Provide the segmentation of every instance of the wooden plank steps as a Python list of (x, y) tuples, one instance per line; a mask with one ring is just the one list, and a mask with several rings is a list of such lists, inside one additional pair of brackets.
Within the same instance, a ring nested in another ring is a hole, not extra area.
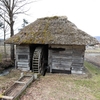
[(2, 94), (0, 96), (0, 100), (15, 100), (27, 87), (33, 80), (33, 77), (35, 76), (31, 75), (27, 75), (22, 77), (17, 81), (15, 81), (13, 85), (9, 88)]

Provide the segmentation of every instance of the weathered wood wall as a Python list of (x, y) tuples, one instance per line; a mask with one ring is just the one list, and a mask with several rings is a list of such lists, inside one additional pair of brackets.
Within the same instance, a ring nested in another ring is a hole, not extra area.
[(21, 70), (26, 71), (30, 70), (30, 50), (29, 46), (24, 46), (26, 45), (20, 46), (17, 45), (16, 48), (16, 59), (15, 57), (16, 68), (20, 69)]
[(83, 68), (84, 64), (84, 56), (85, 46), (71, 46), (57, 45), (50, 45), (49, 48), (48, 63), (48, 64), (50, 67), (50, 72), (52, 72), (54, 70), (68, 70), (72, 72), (70, 73), (82, 73)]
[(84, 56), (85, 50), (85, 46), (73, 46), (72, 60), (72, 66), (71, 64), (72, 70), (71, 72), (74, 73), (78, 73), (82, 74), (83, 73), (84, 65)]

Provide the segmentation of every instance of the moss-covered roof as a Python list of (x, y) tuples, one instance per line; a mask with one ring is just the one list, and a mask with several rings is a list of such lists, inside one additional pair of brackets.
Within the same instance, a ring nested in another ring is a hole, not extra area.
[(58, 44), (75, 45), (90, 45), (98, 43), (98, 41), (94, 38), (86, 33), (79, 29), (71, 22), (66, 18), (68, 17), (62, 16), (55, 16), (53, 17), (47, 17), (38, 19), (34, 22), (24, 28), (17, 34), (6, 40), (5, 43), (12, 44), (12, 43), (15, 44)]

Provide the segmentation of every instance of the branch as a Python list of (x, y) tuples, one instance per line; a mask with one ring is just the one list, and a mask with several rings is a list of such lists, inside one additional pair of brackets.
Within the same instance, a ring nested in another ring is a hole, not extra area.
[(10, 6), (8, 2), (8, 0), (3, 0), (2, 3), (3, 3), (5, 7), (4, 7), (9, 13), (10, 7)]
[(4, 19), (5, 22), (8, 22), (6, 23), (10, 25), (9, 21), (5, 19), (5, 17), (0, 14), (0, 16), (3, 20)]
[(17, 8), (14, 12), (15, 13), (20, 9), (26, 5), (28, 4), (26, 3)]
[(1, 10), (7, 14), (8, 14), (6, 10), (0, 7)]
[[(12, 3), (12, 12), (14, 10), (16, 3), (14, 3), (15, 0), (13, 0)], [(18, 1), (16, 1), (16, 2), (17, 2)]]
[(27, 11), (29, 11), (29, 9), (25, 11), (20, 11), (12, 14), (15, 14), (13, 15), (20, 14), (26, 14)]
[[(26, 2), (20, 6), (14, 12), (16, 14), (18, 10), (25, 6), (26, 5), (33, 3), (33, 2), (37, 2), (37, 1), (30, 1), (30, 2)], [(26, 11), (23, 11), (23, 12), (26, 12)], [(20, 2), (22, 2), (22, 0)], [(25, 2), (26, 0), (24, 0)], [(17, 3), (17, 2), (16, 3)], [(28, 11), (28, 10), (27, 10)]]

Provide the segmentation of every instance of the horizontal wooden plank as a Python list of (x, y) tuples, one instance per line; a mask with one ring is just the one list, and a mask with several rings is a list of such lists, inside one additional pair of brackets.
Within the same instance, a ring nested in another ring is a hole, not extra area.
[(81, 57), (85, 55), (82, 53), (76, 53), (72, 54), (73, 58), (74, 56), (77, 57), (75, 56)]
[(52, 65), (52, 69), (65, 70), (70, 70), (71, 69), (70, 66), (66, 66), (66, 67), (62, 65), (54, 65), (56, 64)]
[(72, 64), (71, 66), (74, 68), (82, 68), (83, 66), (83, 64)]
[(74, 74), (83, 74), (83, 71), (79, 70), (71, 70), (71, 73)]
[(15, 82), (15, 83), (26, 84), (26, 82), (16, 81)]
[(72, 70), (83, 70), (83, 67), (72, 67)]
[(72, 62), (72, 59), (70, 58), (71, 59), (67, 58), (52, 58), (52, 62), (62, 62), (60, 61), (68, 63), (66, 62)]
[(60, 51), (51, 50), (52, 53), (55, 54), (53, 53), (65, 54), (72, 54), (73, 51), (72, 50), (68, 50)]
[(16, 67), (21, 68), (30, 68), (30, 66), (23, 65), (19, 65)]
[(68, 50), (64, 51), (60, 51), (59, 54), (72, 54), (74, 52), (71, 50)]
[(20, 53), (18, 52), (22, 53), (21, 52), (23, 53), (24, 52), (30, 52), (29, 46), (17, 46), (16, 48), (16, 52)]
[(29, 50), (25, 48), (26, 49), (22, 48), (24, 49), (17, 48), (19, 49), (16, 49), (16, 53), (24, 53), (22, 52), (27, 53), (31, 52)]
[(0, 98), (5, 99), (7, 99), (12, 100), (14, 98), (11, 96), (1, 96)]
[(17, 67), (27, 68), (31, 66), (27, 65), (23, 64), (25, 65), (19, 64), (18, 63)]
[(20, 65), (22, 64), (23, 65), (29, 65), (29, 62), (23, 62), (25, 61), (21, 62), (22, 61), (18, 62), (16, 63)]
[(71, 67), (71, 64), (66, 65), (66, 64), (53, 63), (52, 62), (52, 67), (57, 67), (58, 68), (63, 67), (61, 68), (66, 68), (69, 67), (67, 68)]
[(26, 49), (20, 49), (16, 50), (16, 53), (30, 53), (30, 51)]
[(72, 63), (72, 66), (83, 66), (83, 63)]
[(85, 50), (85, 46), (80, 46), (82, 45), (78, 46), (73, 46), (74, 51), (76, 49), (81, 50)]
[(72, 46), (62, 45), (50, 45), (52, 49), (53, 48), (63, 48), (68, 49), (72, 49)]
[(63, 58), (61, 57), (65, 58), (69, 58), (68, 57), (72, 58), (72, 55), (68, 54), (67, 55), (63, 54), (59, 55), (60, 54), (52, 54), (52, 58)]
[(72, 62), (72, 59), (71, 58), (67, 58), (63, 57), (64, 58), (52, 58), (52, 62), (60, 62), (64, 63), (65, 61), (65, 63)]
[(72, 59), (72, 63), (84, 63), (84, 60), (82, 59)]
[(84, 53), (82, 52), (76, 52), (72, 53), (72, 55), (84, 55)]
[(30, 70), (30, 68), (25, 68), (21, 67), (23, 68), (19, 67), (18, 68), (19, 70), (26, 71)]
[(71, 66), (72, 62), (67, 62), (59, 61), (61, 62), (58, 61), (56, 62), (52, 62), (52, 65), (57, 65), (61, 66), (59, 65), (64, 66)]
[(73, 61), (75, 59), (84, 59), (84, 57), (82, 56), (74, 56), (72, 57)]
[(78, 50), (80, 49), (76, 50), (78, 49), (73, 49), (73, 52), (84, 52), (84, 50)]

